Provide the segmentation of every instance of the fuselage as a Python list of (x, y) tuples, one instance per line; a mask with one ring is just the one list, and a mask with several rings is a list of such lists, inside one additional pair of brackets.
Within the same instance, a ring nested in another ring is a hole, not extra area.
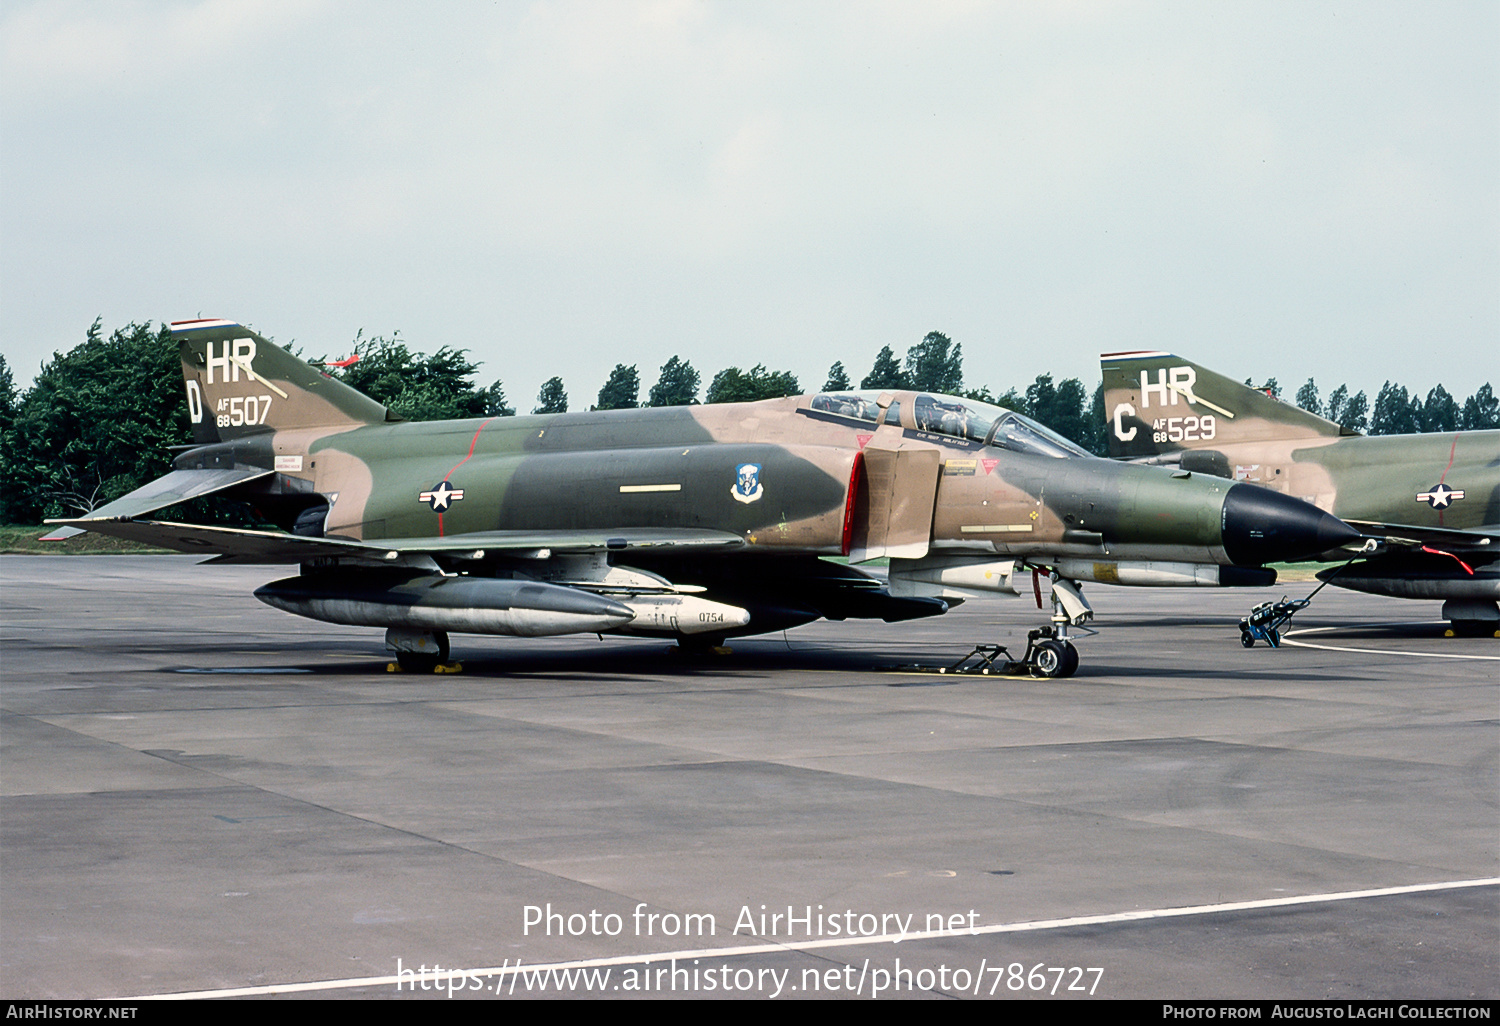
[[(268, 438), (283, 473), (330, 500), (322, 534), (363, 541), (489, 532), (637, 528), (707, 528), (735, 533), (750, 552), (917, 557), (929, 554), (1258, 564), (1263, 554), (1226, 549), (1226, 498), (1236, 485), (1223, 479), (1091, 458), (1005, 410), (944, 396), (897, 392), (883, 407), (870, 400), (834, 404), (828, 396), (804, 396), (742, 404), (580, 413), (428, 423), (384, 423), (338, 431), (280, 431)], [(964, 413), (945, 420), (930, 414), (933, 406)]]
[[(1265, 564), (1333, 550), (1359, 537), (1349, 526), (1314, 507), (1267, 489), (1183, 470), (1100, 460), (1012, 410), (952, 396), (917, 392), (837, 392), (748, 403), (411, 423), (234, 321), (197, 320), (175, 324), (194, 445), (175, 458), (173, 471), (61, 530), (92, 530), (234, 561), (300, 564), (300, 574), (257, 589), (260, 599), (292, 613), (341, 624), (386, 627), (388, 645), (409, 664), (445, 658), (449, 631), (529, 636), (614, 632), (712, 639), (782, 629), (822, 617), (900, 620), (935, 615), (976, 594), (1016, 591), (1011, 578), (1027, 567), (1052, 579), (1057, 632), (1037, 664), (1049, 675), (1070, 673), (1077, 660), (1062, 631), (1092, 616), (1074, 581), (1186, 587), (1271, 583)], [(247, 503), (280, 531), (141, 520), (141, 516), (188, 499), (215, 494)], [(884, 579), (827, 557), (857, 564), (888, 557)]]
[[(262, 601), (296, 614), (342, 624), (384, 627), (404, 667), (446, 658), (448, 631), (534, 636), (613, 632), (712, 640), (781, 629), (823, 617), (901, 620), (934, 615), (975, 594), (1015, 591), (1010, 578), (1027, 566), (1053, 581), (1055, 638), (1037, 649), (1042, 673), (1065, 676), (1078, 664), (1062, 630), (1092, 615), (1073, 581), (1200, 586), (1271, 582), (1264, 564), (1322, 553), (1359, 537), (1349, 526), (1312, 506), (1264, 488), (1179, 469), (1127, 465), (1099, 459), (1011, 410), (956, 397), (918, 392), (838, 392), (749, 403), (411, 423), (236, 322), (198, 319), (175, 324), (194, 446), (175, 458), (173, 471), (61, 530), (93, 530), (240, 562), (300, 563), (301, 573), (256, 590)], [(280, 531), (149, 521), (139, 517), (190, 498), (217, 494), (248, 503)], [(824, 557), (891, 560), (886, 579)]]
[(1347, 436), (1334, 438), (1272, 439), (1218, 445), (1237, 479), (1263, 485), (1308, 501), (1342, 519), (1460, 530), (1483, 530), (1500, 524), (1500, 431), (1471, 431), (1390, 436)]

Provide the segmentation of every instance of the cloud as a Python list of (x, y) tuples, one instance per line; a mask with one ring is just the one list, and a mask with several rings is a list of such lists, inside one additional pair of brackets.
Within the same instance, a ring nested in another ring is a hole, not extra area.
[(87, 0), (12, 5), (0, 22), (6, 90), (10, 91), (12, 104), (124, 91), (136, 94), (148, 92), (185, 65), (206, 76), (221, 72), (224, 67), (254, 59), (255, 46), (264, 40), (293, 31), (324, 15), (330, 5), (319, 0), (211, 0), (171, 3), (146, 2), (98, 3)]
[[(837, 358), (860, 372), (883, 343), (902, 349), (937, 327), (972, 354), (1004, 353), (979, 379), (1003, 389), (1044, 371), (1090, 377), (1100, 349), (1216, 343), (1279, 367), (1323, 358), (1308, 340), (1357, 341), (1367, 365), (1399, 359), (1414, 327), (1475, 348), (1500, 328), (1493, 302), (1499, 140), (1494, 7), (1437, 6), (1417, 17), (1400, 5), (869, 3), (249, 3), (12, 3), (0, 15), (4, 270), (7, 300), (6, 345), (61, 347), (100, 313), (123, 319), (204, 309), (337, 347), (360, 326), (471, 348), (520, 395), (551, 374), (555, 351), (600, 381), (621, 357), (653, 367), (677, 351), (709, 372), (749, 355), (813, 379)], [(1331, 350), (1319, 380), (1350, 365)]]

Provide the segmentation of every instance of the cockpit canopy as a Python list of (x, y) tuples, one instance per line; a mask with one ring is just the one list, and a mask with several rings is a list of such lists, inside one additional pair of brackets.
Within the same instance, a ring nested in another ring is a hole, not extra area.
[[(1092, 455), (1071, 441), (1020, 413), (987, 403), (940, 394), (917, 393), (913, 399), (913, 420), (917, 430), (1010, 450), (1055, 458), (1088, 457)], [(819, 393), (810, 403), (813, 410), (873, 423), (882, 421), (876, 392)], [(900, 400), (890, 404), (883, 420), (887, 424), (901, 424)]]

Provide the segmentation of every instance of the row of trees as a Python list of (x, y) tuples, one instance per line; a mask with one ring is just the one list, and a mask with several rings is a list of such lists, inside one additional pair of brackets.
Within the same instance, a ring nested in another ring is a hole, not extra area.
[[(167, 328), (132, 323), (105, 336), (97, 320), (81, 344), (45, 363), (31, 388), (19, 393), (4, 357), (0, 355), (0, 523), (36, 524), (44, 517), (74, 515), (109, 501), (170, 470), (168, 447), (190, 442), (178, 354)], [(1023, 412), (1097, 454), (1106, 453), (1102, 386), (1090, 395), (1079, 379), (1039, 375), (1029, 386), (994, 395), (987, 386), (965, 387), (962, 346), (933, 331), (899, 357), (889, 345), (880, 350), (869, 372), (855, 383), (841, 360), (831, 366), (821, 391), (909, 389), (959, 395)], [(409, 420), (422, 420), (515, 415), (500, 380), (477, 386), (478, 365), (465, 350), (444, 347), (431, 354), (414, 351), (398, 335), (366, 337), (361, 332), (353, 342), (354, 362), (310, 361)], [(1440, 385), (1421, 398), (1388, 381), (1371, 406), (1366, 396), (1339, 385), (1324, 404), (1311, 378), (1295, 395), (1297, 405), (1353, 429), (1378, 434), (1500, 427), (1500, 403), (1487, 383), (1461, 405)], [(592, 405), (596, 410), (697, 405), (702, 378), (689, 362), (674, 355), (662, 366), (643, 403), (638, 366), (617, 364)], [(797, 376), (757, 364), (748, 370), (730, 366), (712, 376), (702, 401), (710, 403), (750, 401), (802, 393)], [(533, 413), (567, 412), (570, 402), (561, 376), (542, 385)], [(1274, 379), (1264, 387), (1279, 398), (1281, 389)]]
[(171, 469), (167, 447), (187, 443), (190, 438), (179, 355), (166, 330), (131, 324), (105, 337), (97, 320), (87, 332), (84, 342), (45, 364), (30, 389), (18, 394), (9, 366), (0, 355), (0, 523), (38, 524), (44, 516), (76, 515), (123, 494)]
[[(1363, 390), (1350, 397), (1347, 386), (1341, 385), (1331, 393), (1327, 402), (1322, 402), (1314, 379), (1310, 378), (1294, 396), (1298, 407), (1335, 422), (1349, 430), (1381, 435), (1500, 428), (1500, 402), (1489, 383), (1482, 386), (1461, 405), (1440, 383), (1429, 391), (1425, 399), (1390, 381), (1386, 381), (1376, 398), (1373, 411)], [(1277, 381), (1273, 378), (1265, 388), (1277, 398), (1281, 397)]]

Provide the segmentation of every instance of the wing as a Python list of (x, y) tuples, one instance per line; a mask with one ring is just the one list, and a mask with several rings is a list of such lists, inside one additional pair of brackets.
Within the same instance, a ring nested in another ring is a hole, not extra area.
[(491, 531), (440, 537), (390, 539), (366, 541), (333, 537), (311, 537), (267, 531), (96, 516), (91, 518), (47, 521), (66, 529), (86, 530), (181, 552), (216, 556), (214, 562), (274, 564), (298, 563), (323, 557), (356, 557), (395, 563), (407, 556), (451, 554), (455, 555), (493, 553), (543, 558), (552, 552), (705, 550), (723, 553), (746, 544), (737, 534), (714, 530), (635, 528), (606, 531), (578, 530), (552, 531)]

